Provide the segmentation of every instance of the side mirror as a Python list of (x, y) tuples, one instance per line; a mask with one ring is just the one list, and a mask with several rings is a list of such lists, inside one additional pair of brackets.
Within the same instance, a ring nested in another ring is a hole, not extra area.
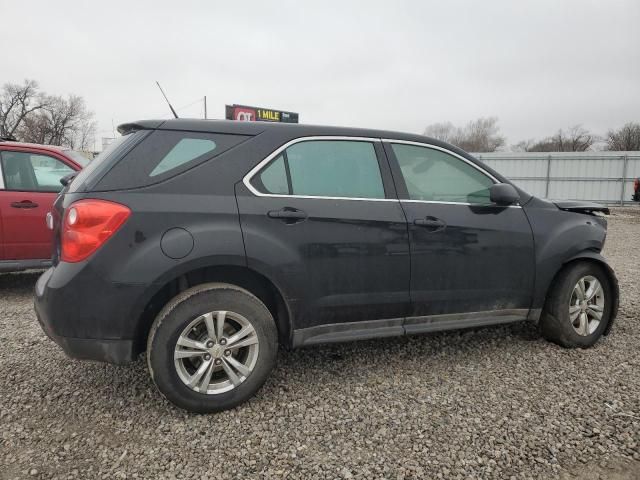
[(520, 197), (516, 189), (510, 184), (503, 183), (499, 183), (493, 185), (490, 189), (490, 199), (494, 204), (499, 205), (505, 206), (514, 204), (520, 200)]

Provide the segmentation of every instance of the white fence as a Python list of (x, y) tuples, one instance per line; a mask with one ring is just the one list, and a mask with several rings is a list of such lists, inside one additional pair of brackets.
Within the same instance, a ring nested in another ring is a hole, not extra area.
[(634, 179), (640, 176), (640, 151), (633, 152), (554, 152), (548, 153), (514, 152), (477, 153), (473, 155), (509, 179), (529, 193), (543, 198), (581, 200), (588, 200), (608, 204), (620, 204), (631, 203)]

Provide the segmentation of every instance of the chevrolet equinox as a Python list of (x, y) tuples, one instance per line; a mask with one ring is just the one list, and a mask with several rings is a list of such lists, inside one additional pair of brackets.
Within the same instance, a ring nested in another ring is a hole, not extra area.
[(589, 347), (610, 330), (618, 308), (618, 280), (601, 254), (606, 236), (606, 207), (591, 203), (543, 200), (530, 195), (464, 151), (446, 143), (418, 135), (382, 131), (289, 124), (176, 119), (130, 123), (118, 127), (122, 136), (67, 184), (55, 202), (52, 213), (54, 239), (53, 266), (39, 277), (35, 290), (36, 315), (45, 332), (71, 357), (123, 364), (145, 352), (150, 374), (162, 395), (178, 406), (197, 413), (229, 409), (247, 400), (262, 386), (275, 364), (278, 347), (294, 348), (313, 344), (422, 333), (530, 320), (537, 323), (543, 337), (564, 347)]

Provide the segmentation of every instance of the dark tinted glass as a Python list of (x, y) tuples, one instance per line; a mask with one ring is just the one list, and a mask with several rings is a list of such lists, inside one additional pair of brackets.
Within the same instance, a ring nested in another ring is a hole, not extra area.
[(156, 130), (151, 133), (138, 144), (115, 165), (96, 186), (95, 190), (110, 190), (136, 188), (154, 184), (172, 177), (218, 155), (228, 149), (240, 143), (250, 137), (239, 135), (220, 134), (174, 131)]
[(94, 185), (107, 171), (141, 139), (150, 132), (141, 130), (116, 138), (106, 148), (85, 167), (79, 173), (72, 182), (69, 188), (69, 192), (84, 191), (89, 187)]

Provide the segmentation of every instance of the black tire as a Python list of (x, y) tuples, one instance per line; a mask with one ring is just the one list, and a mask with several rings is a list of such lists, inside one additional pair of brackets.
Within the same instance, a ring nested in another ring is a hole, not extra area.
[[(565, 267), (556, 277), (550, 287), (546, 302), (541, 317), (539, 325), (541, 333), (544, 338), (565, 348), (588, 348), (595, 344), (607, 329), (607, 327), (611, 321), (617, 300), (610, 278), (605, 269), (593, 262), (576, 262)], [(598, 327), (589, 335), (582, 335), (576, 332), (570, 320), (569, 313), (570, 300), (575, 286), (581, 278), (586, 276), (593, 276), (599, 281), (604, 292), (604, 310)]]
[[(158, 389), (169, 401), (179, 407), (192, 412), (201, 413), (216, 412), (232, 408), (246, 401), (256, 393), (265, 382), (275, 364), (278, 346), (276, 325), (272, 316), (266, 306), (256, 297), (246, 290), (233, 285), (221, 283), (209, 283), (196, 286), (181, 293), (171, 300), (157, 316), (152, 326), (147, 343), (147, 360), (150, 374)], [(238, 313), (250, 322), (258, 338), (258, 354), (256, 363), (251, 372), (244, 381), (229, 391), (222, 393), (208, 394), (195, 391), (187, 386), (179, 377), (174, 361), (174, 350), (180, 335), (192, 320), (206, 313), (222, 310)]]

